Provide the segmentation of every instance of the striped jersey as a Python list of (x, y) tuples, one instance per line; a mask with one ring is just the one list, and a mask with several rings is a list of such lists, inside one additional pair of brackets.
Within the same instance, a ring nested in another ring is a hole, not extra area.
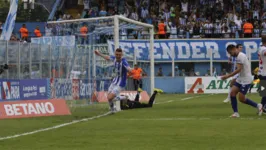
[(117, 62), (115, 56), (111, 56), (110, 58), (112, 62), (113, 60), (114, 66), (115, 76), (112, 82), (112, 84), (117, 85), (121, 87), (125, 87), (126, 86), (127, 74), (127, 67), (129, 67), (129, 65), (126, 59), (124, 58), (121, 59), (121, 62)]
[(236, 57), (232, 57), (232, 71), (233, 73), (236, 69)]

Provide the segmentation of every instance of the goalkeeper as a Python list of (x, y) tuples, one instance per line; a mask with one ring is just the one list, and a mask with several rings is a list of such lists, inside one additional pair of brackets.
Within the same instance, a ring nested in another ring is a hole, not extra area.
[(139, 102), (140, 92), (141, 94), (142, 90), (138, 90), (137, 94), (134, 101), (129, 100), (128, 97), (129, 96), (121, 95), (120, 96), (120, 105), (122, 110), (132, 109), (139, 108), (149, 108), (153, 106), (154, 101), (157, 94), (158, 93), (162, 93), (163, 91), (159, 89), (155, 89), (151, 97), (150, 98), (148, 103), (143, 103)]

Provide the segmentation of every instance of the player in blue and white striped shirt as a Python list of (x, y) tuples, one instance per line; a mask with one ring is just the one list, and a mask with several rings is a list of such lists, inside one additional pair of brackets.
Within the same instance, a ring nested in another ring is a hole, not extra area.
[(107, 98), (109, 102), (110, 108), (112, 112), (115, 112), (116, 110), (115, 106), (113, 101), (118, 99), (120, 92), (120, 91), (124, 89), (126, 85), (127, 76), (127, 72), (129, 71), (131, 72), (132, 70), (129, 65), (126, 59), (122, 57), (123, 55), (122, 49), (118, 48), (115, 52), (115, 56), (108, 56), (101, 53), (97, 50), (96, 49), (95, 54), (105, 59), (105, 60), (112, 61), (114, 65), (115, 73), (116, 75), (112, 81), (112, 82), (108, 90), (108, 93)]
[[(236, 75), (232, 77), (232, 79), (230, 83), (230, 89), (229, 87), (228, 97), (222, 102), (227, 103), (230, 101), (230, 97), (231, 89), (235, 82), (236, 82), (236, 78), (240, 75), (238, 74), (236, 74)], [(231, 72), (234, 72), (236, 69), (236, 57), (230, 57), (229, 63), (232, 64), (232, 68)], [(243, 46), (242, 44), (237, 44), (236, 47), (239, 52), (242, 52)]]

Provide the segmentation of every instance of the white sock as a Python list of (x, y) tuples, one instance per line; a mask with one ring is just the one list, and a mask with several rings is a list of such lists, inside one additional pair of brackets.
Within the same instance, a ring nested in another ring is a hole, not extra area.
[(232, 88), (230, 86), (228, 94), (228, 99), (232, 98), (231, 97), (230, 95), (231, 91)]

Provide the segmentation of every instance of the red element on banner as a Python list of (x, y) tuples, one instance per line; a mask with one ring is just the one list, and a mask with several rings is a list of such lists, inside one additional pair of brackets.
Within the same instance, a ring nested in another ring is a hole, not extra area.
[[(192, 86), (187, 92), (188, 93), (193, 94), (194, 92), (194, 90), (198, 84), (199, 85), (201, 86), (202, 84), (202, 78), (197, 78), (197, 79)], [(199, 94), (204, 93), (203, 89), (202, 88), (198, 88), (197, 93)]]
[[(107, 99), (107, 94), (109, 93), (102, 91), (96, 93), (98, 94), (94, 97), (97, 98), (93, 100), (95, 101), (96, 100), (99, 102), (105, 102), (109, 101)], [(137, 93), (137, 91), (121, 91), (120, 95), (126, 95), (128, 96), (130, 100), (134, 100)], [(147, 92), (146, 91), (142, 91), (144, 92), (141, 92), (140, 97), (140, 101), (147, 101), (145, 102), (149, 101), (150, 98)]]
[(79, 79), (72, 79), (72, 94), (73, 100), (78, 100), (79, 98)]
[(22, 101), (4, 102), (0, 102), (0, 119), (15, 118), (22, 118), (35, 117), (46, 116), (65, 115), (70, 115), (71, 113), (64, 99), (54, 99), (50, 100), (32, 100)]

